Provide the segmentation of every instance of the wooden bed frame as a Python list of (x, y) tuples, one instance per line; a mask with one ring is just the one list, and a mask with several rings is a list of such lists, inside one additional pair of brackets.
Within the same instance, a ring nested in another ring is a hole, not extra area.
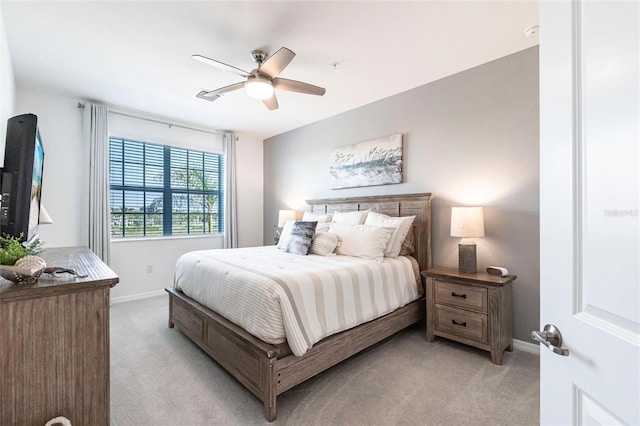
[[(263, 402), (265, 418), (273, 422), (276, 418), (276, 397), (284, 392), (336, 364), (411, 325), (425, 317), (425, 298), (413, 302), (387, 315), (326, 338), (316, 344), (302, 356), (293, 355), (287, 344), (273, 345), (260, 340), (206, 307), (184, 295), (181, 291), (168, 286), (169, 300), (169, 328), (175, 326)], [(309, 200), (307, 210), (317, 214), (340, 211), (370, 210), (392, 216), (416, 216), (413, 225), (415, 240), (415, 256), (422, 271), (431, 266), (431, 193), (421, 194), (361, 197), (335, 199)]]

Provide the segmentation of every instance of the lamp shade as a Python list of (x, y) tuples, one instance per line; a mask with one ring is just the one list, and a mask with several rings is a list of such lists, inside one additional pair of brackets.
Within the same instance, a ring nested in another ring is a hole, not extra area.
[(42, 203), (41, 202), (39, 213), (39, 224), (53, 224), (53, 221)]
[(485, 236), (484, 228), (483, 207), (452, 207), (451, 214), (451, 219), (450, 236), (454, 237), (469, 238)]
[(278, 227), (281, 228), (286, 224), (287, 220), (294, 220), (296, 215), (296, 212), (292, 210), (279, 210), (278, 219)]

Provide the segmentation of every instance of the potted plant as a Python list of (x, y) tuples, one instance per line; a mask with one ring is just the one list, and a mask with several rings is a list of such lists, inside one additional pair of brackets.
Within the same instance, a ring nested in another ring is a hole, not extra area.
[(0, 276), (15, 282), (24, 282), (31, 283), (37, 281), (46, 265), (43, 259), (37, 256), (42, 250), (42, 242), (37, 238), (28, 243), (21, 242), (22, 236), (16, 237), (5, 234), (0, 237)]

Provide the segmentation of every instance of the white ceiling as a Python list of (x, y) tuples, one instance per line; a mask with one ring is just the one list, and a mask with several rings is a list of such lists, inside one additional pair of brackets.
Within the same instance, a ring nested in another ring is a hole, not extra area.
[[(39, 88), (215, 129), (226, 129), (268, 137), (320, 120), (536, 45), (539, 38), (524, 36), (523, 29), (538, 23), (538, 2), (521, 0), (503, 1), (391, 1), (387, 2), (265, 1), (159, 1), (21, 1), (4, 0), (0, 3), (17, 84)], [(273, 53), (283, 45), (298, 54), (280, 76), (325, 87), (328, 92), (322, 97), (277, 91), (280, 109), (271, 112), (260, 102), (250, 98), (242, 91), (232, 92), (212, 103), (193, 97), (202, 88), (209, 90), (241, 81), (241, 77), (190, 59), (192, 54), (198, 53), (246, 70), (254, 69), (250, 51), (259, 47)]]

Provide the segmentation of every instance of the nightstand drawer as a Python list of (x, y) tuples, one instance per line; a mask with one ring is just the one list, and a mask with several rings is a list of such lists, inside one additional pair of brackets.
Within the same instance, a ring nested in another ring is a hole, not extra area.
[(460, 307), (466, 309), (476, 310), (485, 313), (487, 312), (487, 289), (480, 287), (474, 287), (467, 285), (463, 285), (437, 280), (435, 280), (435, 304), (443, 304)]
[(435, 330), (468, 339), (481, 343), (487, 343), (487, 317), (488, 316), (445, 306), (436, 305), (435, 326)]

